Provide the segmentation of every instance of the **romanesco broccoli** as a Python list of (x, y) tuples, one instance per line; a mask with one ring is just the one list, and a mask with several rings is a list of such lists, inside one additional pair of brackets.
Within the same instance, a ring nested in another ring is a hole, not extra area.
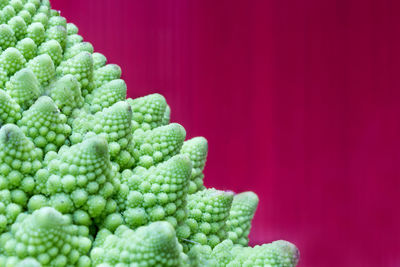
[(250, 192), (238, 194), (205, 187), (203, 181), (208, 149), (207, 140), (203, 137), (195, 137), (185, 141), (186, 131), (182, 125), (170, 122), (171, 109), (163, 95), (155, 94), (127, 99), (127, 86), (118, 65), (111, 63), (78, 33), (78, 27), (51, 8), (49, 0), (0, 0), (0, 267), (82, 266), (119, 266), (204, 266), (223, 267), (246, 266), (295, 267), (300, 256), (297, 248), (289, 242), (281, 241), (248, 248), (248, 237), (252, 220), (258, 204), (257, 194)]

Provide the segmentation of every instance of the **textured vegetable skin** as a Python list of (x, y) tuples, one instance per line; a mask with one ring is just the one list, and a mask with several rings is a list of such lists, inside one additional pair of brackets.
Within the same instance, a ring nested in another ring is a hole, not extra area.
[(155, 94), (127, 99), (127, 86), (122, 77), (122, 70), (118, 65), (111, 63), (79, 34), (78, 27), (52, 9), (48, 0), (0, 0), (0, 266), (10, 267), (67, 266), (217, 266), (256, 266), (295, 267), (299, 259), (298, 248), (285, 240), (248, 248), (248, 237), (252, 220), (258, 204), (258, 196), (252, 192), (236, 193), (204, 187), (203, 174), (208, 152), (208, 143), (204, 137), (194, 137), (185, 141), (187, 132), (182, 125), (170, 122), (171, 109), (163, 95)]

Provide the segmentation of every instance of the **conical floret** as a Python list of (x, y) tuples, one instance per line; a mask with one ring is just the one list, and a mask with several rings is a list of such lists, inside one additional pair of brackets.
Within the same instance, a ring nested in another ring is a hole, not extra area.
[(5, 184), (7, 189), (12, 189), (19, 188), (28, 192), (32, 191), (34, 184), (32, 177), (41, 166), (42, 153), (39, 148), (35, 148), (34, 144), (27, 138), (19, 127), (13, 124), (5, 124), (0, 130), (0, 184)]
[(46, 34), (46, 40), (56, 40), (61, 45), (62, 49), (65, 49), (67, 36), (67, 32), (64, 26), (52, 26), (48, 25), (50, 26), (46, 31), (45, 36)]
[[(187, 239), (204, 245), (208, 245), (212, 248), (227, 238), (227, 227), (226, 222), (228, 218), (233, 198), (233, 193), (214, 189), (205, 189), (194, 194), (188, 195), (188, 202), (187, 206), (188, 210), (188, 217), (186, 224), (190, 227), (191, 235)], [(191, 245), (191, 242), (186, 244)]]
[(71, 74), (66, 74), (68, 75), (63, 76), (50, 86), (50, 95), (58, 107), (65, 115), (70, 116), (74, 109), (82, 107), (84, 102), (81, 92), (80, 85), (75, 76)]
[(182, 225), (186, 217), (186, 202), (187, 186), (190, 178), (191, 166), (190, 160), (185, 156), (181, 155), (177, 155), (155, 167), (146, 170), (142, 168), (137, 169), (133, 172), (130, 170), (123, 170), (121, 178), (121, 184), (117, 201), (121, 212), (127, 225), (134, 228), (155, 221), (165, 220), (171, 223), (176, 229), (181, 230)]
[(26, 61), (28, 61), (35, 57), (37, 54), (37, 47), (34, 41), (30, 38), (25, 38), (21, 40), (16, 44), (16, 47), (24, 57)]
[(153, 94), (134, 99), (127, 99), (128, 103), (131, 105), (133, 113), (133, 120), (144, 130), (148, 130), (153, 129), (162, 125), (163, 125), (164, 115), (167, 105), (165, 98), (159, 94)]
[(8, 76), (11, 76), (25, 65), (26, 61), (22, 54), (19, 51), (19, 50), (13, 47), (8, 47), (0, 56), (0, 67), (5, 70)]
[(8, 21), (8, 24), (13, 31), (15, 36), (16, 40), (20, 40), (26, 36), (27, 28), (27, 26), (24, 20), (24, 19), (19, 16), (15, 16)]
[(118, 65), (114, 64), (108, 64), (103, 67), (96, 69), (93, 74), (93, 79), (94, 85), (96, 88), (101, 86), (106, 83), (113, 80), (118, 79), (121, 77), (121, 69)]
[(63, 145), (71, 132), (70, 125), (66, 124), (67, 120), (66, 116), (60, 113), (57, 107), (51, 98), (47, 96), (42, 96), (26, 111), (23, 113), (23, 117), (18, 123), (22, 130), (34, 143), (36, 147), (42, 148), (45, 152), (52, 151), (57, 151), (59, 147)]
[(42, 86), (46, 86), (54, 76), (55, 74), (55, 67), (53, 62), (51, 58), (48, 54), (43, 54), (37, 56), (31, 60), (27, 63), (27, 67), (31, 69), (35, 75)]
[(77, 226), (72, 224), (70, 218), (49, 207), (45, 207), (30, 214), (21, 214), (17, 219), (10, 232), (3, 234), (0, 238), (0, 247), (4, 247), (4, 253), (8, 256), (16, 256), (21, 259), (32, 257), (44, 266), (72, 266), (77, 265), (90, 267), (90, 259), (86, 256), (91, 246), (91, 242), (88, 236), (88, 229), (83, 226)]
[(0, 89), (0, 127), (5, 124), (10, 123), (16, 123), (21, 117), (21, 109), (19, 105), (15, 101), (15, 100), (10, 97), (7, 92), (4, 91)]
[(32, 17), (28, 10), (22, 9), (24, 10), (22, 10), (17, 14), (22, 18), (23, 18), (26, 24), (29, 25), (30, 25), (32, 21)]
[(134, 153), (137, 164), (141, 166), (148, 167), (155, 165), (160, 162), (167, 160), (171, 157), (179, 153), (184, 141), (186, 134), (185, 129), (180, 125), (176, 123), (173, 123), (168, 125), (159, 127), (154, 129), (150, 131), (145, 132), (140, 129), (134, 132), (133, 139), (135, 143)]
[(27, 29), (27, 33), (26, 37), (31, 38), (36, 44), (38, 46), (43, 42), (45, 41), (46, 37), (45, 28), (42, 23), (38, 22), (33, 22), (33, 23), (29, 25)]
[(182, 252), (182, 247), (177, 240), (174, 229), (168, 222), (155, 222), (149, 225), (141, 227), (134, 231), (124, 226), (120, 226), (116, 231), (115, 236), (106, 230), (100, 231), (100, 237), (104, 239), (91, 251), (91, 258), (94, 265), (98, 266), (102, 265), (107, 266), (141, 266), (145, 267), (156, 266), (182, 266), (186, 260), (186, 256)]
[(90, 111), (94, 113), (99, 111), (110, 106), (119, 101), (122, 101), (126, 99), (127, 91), (127, 87), (125, 81), (120, 79), (118, 79), (109, 82), (98, 88), (94, 89), (91, 95), (87, 97)]
[[(62, 149), (56, 154), (48, 154), (47, 167), (39, 171), (36, 176), (37, 186), (37, 190), (50, 197), (49, 204), (63, 213), (80, 212), (85, 214), (84, 218), (96, 218), (107, 212), (114, 212), (114, 210), (108, 210), (112, 201), (111, 197), (114, 192), (114, 187), (112, 183), (112, 179), (115, 174), (110, 162), (107, 142), (103, 137), (95, 136), (73, 146)], [(90, 224), (90, 221), (85, 221), (84, 224)]]
[(6, 84), (6, 89), (9, 94), (23, 109), (27, 109), (39, 96), (41, 92), (39, 83), (31, 69), (24, 68), (14, 74)]
[(106, 58), (103, 54), (96, 52), (92, 54), (93, 58), (93, 69), (96, 70), (102, 67), (107, 63), (107, 59)]
[(94, 49), (93, 48), (92, 44), (88, 42), (82, 42), (74, 44), (72, 47), (70, 47), (66, 48), (64, 55), (64, 60), (70, 59), (71, 58), (82, 52), (88, 52), (92, 54)]
[(0, 48), (4, 50), (15, 45), (16, 41), (17, 41), (15, 36), (14, 32), (10, 26), (6, 24), (1, 24), (0, 27)]
[(228, 233), (228, 238), (231, 239), (234, 244), (238, 244), (243, 246), (247, 246), (249, 241), (248, 237), (250, 230), (251, 226), (251, 222), (253, 218), (259, 201), (258, 197), (255, 193), (251, 192), (244, 192), (234, 196), (230, 213), (227, 223)]
[(51, 58), (55, 66), (58, 66), (60, 63), (62, 59), (63, 55), (63, 51), (61, 46), (57, 40), (54, 40), (52, 39), (41, 44), (39, 48), (38, 49), (38, 53), (39, 55), (44, 54), (48, 54)]
[(183, 145), (180, 153), (188, 155), (192, 162), (193, 169), (192, 170), (191, 181), (189, 187), (189, 193), (191, 194), (196, 192), (204, 188), (203, 181), (204, 176), (203, 171), (206, 161), (208, 150), (208, 144), (207, 140), (203, 137), (195, 137), (191, 139), (186, 141), (185, 141)]
[(62, 62), (57, 69), (57, 74), (62, 75), (71, 74), (75, 76), (81, 85), (83, 96), (89, 93), (88, 89), (87, 89), (92, 79), (93, 71), (93, 62), (91, 54), (87, 52), (82, 52), (77, 55), (67, 60)]

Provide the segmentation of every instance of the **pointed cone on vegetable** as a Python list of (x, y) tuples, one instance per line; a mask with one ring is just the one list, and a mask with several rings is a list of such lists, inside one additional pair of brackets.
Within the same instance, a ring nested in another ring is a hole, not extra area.
[(167, 105), (165, 98), (159, 94), (153, 94), (134, 99), (127, 99), (128, 103), (131, 105), (133, 113), (133, 120), (144, 130), (149, 130), (163, 125), (164, 115)]
[(69, 217), (63, 215), (54, 209), (48, 207), (44, 207), (30, 214), (23, 214), (18, 217), (16, 222), (9, 233), (3, 234), (0, 238), (0, 246), (4, 248), (5, 254), (9, 256), (16, 256), (21, 259), (32, 257), (44, 266), (65, 266), (69, 265), (90, 266), (90, 258), (86, 256), (90, 249), (91, 245), (91, 241), (88, 237), (88, 229), (83, 226), (77, 226), (72, 224)]
[(87, 101), (90, 105), (90, 110), (93, 114), (101, 110), (110, 106), (119, 101), (123, 101), (126, 99), (127, 91), (127, 87), (125, 81), (120, 79), (116, 79), (106, 83), (100, 87), (95, 89), (94, 90), (91, 95), (87, 97)]
[(160, 162), (167, 160), (171, 157), (179, 153), (184, 141), (186, 134), (185, 129), (180, 125), (176, 123), (173, 123), (168, 125), (159, 127), (152, 130), (144, 132), (140, 129), (134, 132), (133, 139), (135, 143), (135, 147), (134, 154), (138, 165), (142, 166), (147, 168)]
[[(229, 192), (221, 191), (214, 189), (205, 189), (194, 194), (188, 195), (187, 201), (188, 217), (186, 223), (190, 228), (191, 234), (187, 239), (204, 245), (208, 245), (212, 248), (227, 238), (227, 227), (226, 222), (228, 219), (233, 197), (233, 193)], [(187, 242), (189, 246), (193, 243)]]
[(108, 64), (103, 67), (96, 69), (93, 74), (93, 81), (96, 88), (101, 86), (108, 82), (113, 80), (118, 79), (121, 77), (121, 69), (118, 65), (114, 64)]
[[(94, 265), (99, 265), (103, 264), (110, 265), (115, 265), (124, 264), (132, 266), (182, 266), (187, 257), (182, 252), (182, 248), (175, 236), (175, 232), (172, 226), (166, 222), (155, 222), (149, 225), (141, 227), (134, 231), (124, 226), (120, 226), (116, 231), (115, 235), (109, 234), (91, 251), (91, 258)], [(104, 238), (102, 234), (99, 238)]]
[(0, 130), (0, 184), (6, 184), (8, 189), (16, 189), (14, 188), (26, 189), (26, 191), (33, 191), (34, 182), (31, 176), (41, 167), (41, 161), (42, 153), (39, 148), (35, 148), (34, 144), (27, 138), (19, 127), (13, 124), (5, 124)]
[(232, 240), (233, 243), (242, 245), (243, 246), (247, 246), (249, 241), (248, 237), (250, 230), (251, 226), (251, 222), (253, 218), (259, 201), (258, 197), (255, 193), (251, 192), (244, 192), (234, 196), (230, 213), (227, 223), (228, 229), (228, 238)]
[(0, 56), (0, 67), (4, 69), (9, 77), (13, 75), (19, 70), (24, 67), (26, 61), (22, 54), (19, 51), (19, 50), (13, 47), (8, 47)]
[(0, 89), (0, 127), (5, 124), (10, 123), (16, 123), (21, 117), (21, 109), (17, 102), (12, 98), (10, 97), (8, 93), (3, 90)]
[(192, 166), (193, 166), (190, 184), (189, 187), (189, 194), (192, 194), (204, 188), (203, 181), (204, 176), (203, 171), (206, 161), (208, 150), (208, 144), (207, 140), (203, 137), (195, 137), (191, 139), (186, 141), (185, 141), (181, 149), (180, 154), (187, 154), (192, 162)]
[(65, 115), (61, 114), (54, 102), (49, 96), (42, 96), (26, 111), (23, 114), (22, 119), (18, 123), (24, 133), (32, 140), (36, 147), (42, 148), (45, 152), (52, 151), (57, 151), (59, 147), (63, 145), (71, 132), (71, 127), (67, 124), (66, 125), (67, 119)]

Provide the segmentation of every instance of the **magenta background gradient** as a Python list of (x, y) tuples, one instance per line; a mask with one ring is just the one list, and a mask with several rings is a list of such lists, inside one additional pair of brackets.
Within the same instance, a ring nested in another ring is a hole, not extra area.
[(302, 1), (276, 0), (255, 1), (205, 0), (172, 1), (168, 0), (64, 0), (52, 0), (53, 6), (78, 26), (86, 41), (90, 41), (97, 51), (104, 53), (110, 62), (121, 65), (131, 98), (157, 92), (165, 96), (172, 108), (172, 119), (186, 127), (189, 137), (203, 135), (209, 140), (209, 156), (205, 173), (207, 185), (236, 191), (253, 190), (260, 196), (260, 203), (251, 234), (252, 244), (281, 239), (291, 240), (301, 249), (301, 267), (375, 266), (400, 266), (400, 72), (400, 5), (398, 1), (345, 0), (333, 1), (307, 0)]

